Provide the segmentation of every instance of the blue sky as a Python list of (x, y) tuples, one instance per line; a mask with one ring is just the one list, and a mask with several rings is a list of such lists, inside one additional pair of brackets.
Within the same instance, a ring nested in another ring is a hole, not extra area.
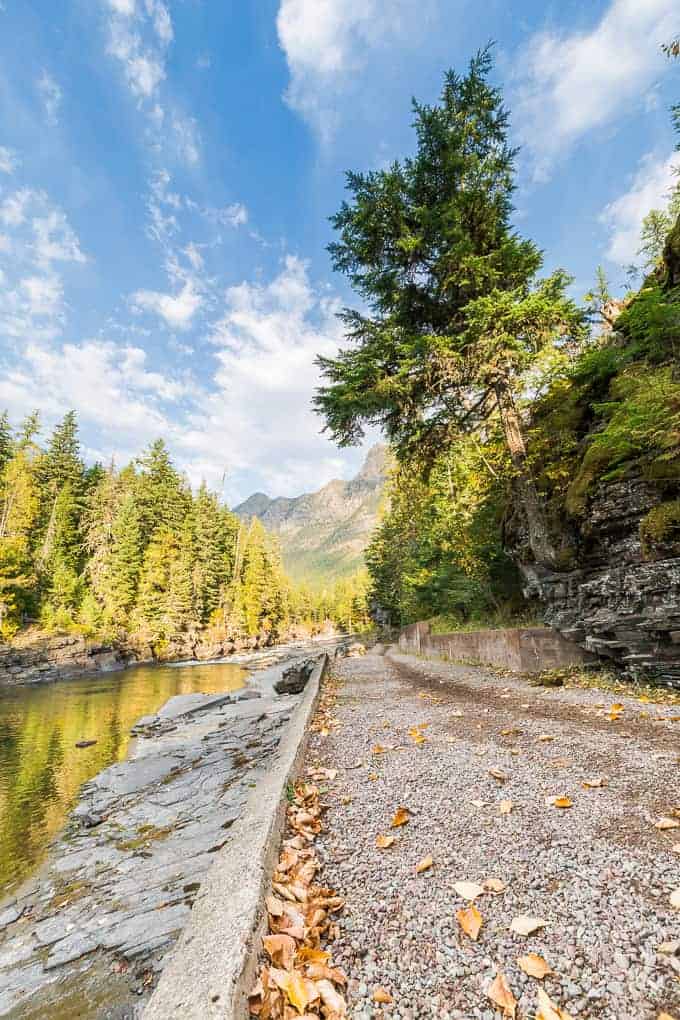
[(47, 428), (71, 406), (79, 412), (86, 457), (124, 461), (161, 434), (194, 484), (205, 478), (232, 503), (257, 490), (289, 496), (355, 471), (362, 451), (339, 451), (323, 436), (308, 403), (317, 382), (313, 356), (336, 351), (341, 335), (335, 312), (351, 298), (344, 281), (332, 274), (325, 248), (331, 236), (327, 219), (342, 200), (344, 170), (375, 168), (408, 152), (412, 144), (410, 98), (435, 99), (445, 67), (463, 68), (472, 53), (492, 38), (497, 44), (497, 76), (512, 112), (512, 136), (521, 147), (516, 225), (545, 248), (547, 266), (564, 265), (575, 277), (575, 293), (584, 294), (600, 261), (617, 282), (635, 256), (640, 219), (668, 193), (675, 156), (668, 106), (680, 96), (680, 65), (665, 61), (658, 46), (680, 29), (675, 0), (565, 0), (561, 3), (453, 0), (30, 0), (0, 0), (0, 403), (15, 420), (39, 406)]

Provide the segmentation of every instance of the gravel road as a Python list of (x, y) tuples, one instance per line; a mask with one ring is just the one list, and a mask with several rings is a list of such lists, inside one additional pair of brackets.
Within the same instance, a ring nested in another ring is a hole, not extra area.
[[(322, 880), (347, 899), (340, 936), (333, 946), (334, 961), (350, 975), (348, 1000), (353, 1020), (435, 1018), (496, 1019), (502, 1015), (486, 993), (497, 974), (502, 972), (518, 1003), (517, 1018), (533, 1020), (538, 980), (522, 972), (516, 959), (529, 953), (539, 954), (555, 972), (540, 983), (553, 1001), (579, 1020), (655, 1020), (664, 1012), (680, 1020), (680, 945), (659, 947), (680, 939), (680, 913), (669, 901), (680, 885), (680, 828), (658, 829), (654, 823), (680, 809), (680, 723), (677, 708), (611, 696), (606, 691), (534, 688), (520, 678), (497, 678), (481, 669), (425, 661), (393, 652), (343, 660), (334, 667), (340, 686), (329, 729), (313, 735), (307, 761), (339, 770), (326, 793), (325, 831), (316, 844), (323, 867)], [(489, 877), (508, 884), (504, 892), (481, 894), (473, 903), (484, 919), (477, 942), (463, 934), (455, 913), (470, 906), (453, 888), (460, 881), (482, 884)], [(530, 937), (513, 933), (509, 925), (520, 914), (542, 919), (547, 924)], [(398, 807), (408, 808), (411, 821), (395, 829), (390, 824)], [(394, 1003), (379, 1006), (372, 1000), (378, 986), (390, 993)], [(546, 802), (550, 797), (569, 798), (573, 806), (561, 809)], [(375, 847), (379, 834), (396, 837), (388, 850)], [(434, 865), (418, 875), (415, 866), (430, 854)], [(512, 801), (510, 814), (501, 814), (501, 801)]]

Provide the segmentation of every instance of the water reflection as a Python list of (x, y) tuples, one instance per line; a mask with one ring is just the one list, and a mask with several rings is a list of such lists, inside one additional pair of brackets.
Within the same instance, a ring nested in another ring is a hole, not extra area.
[[(242, 688), (246, 672), (236, 665), (200, 664), (185, 667), (137, 667), (126, 672), (68, 681), (0, 690), (0, 893), (8, 891), (39, 863), (51, 838), (57, 833), (76, 801), (81, 784), (109, 765), (126, 757), (130, 728), (141, 716), (155, 712), (167, 699), (177, 694), (214, 693)], [(97, 740), (94, 746), (78, 750), (74, 745), (80, 740)]]

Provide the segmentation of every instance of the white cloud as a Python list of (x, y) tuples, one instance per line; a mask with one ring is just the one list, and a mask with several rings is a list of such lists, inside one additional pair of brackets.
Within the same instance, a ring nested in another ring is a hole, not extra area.
[(35, 239), (35, 250), (38, 262), (43, 264), (55, 261), (84, 263), (86, 259), (80, 247), (79, 240), (61, 210), (52, 209), (44, 217), (36, 217), (33, 221), (33, 227)]
[(181, 290), (176, 295), (150, 290), (139, 290), (132, 295), (131, 301), (134, 308), (140, 311), (146, 311), (157, 315), (164, 320), (170, 328), (184, 330), (189, 328), (194, 317), (203, 304), (203, 297), (196, 291), (195, 281), (187, 280)]
[(0, 172), (10, 174), (14, 172), (18, 165), (18, 161), (14, 152), (8, 148), (0, 145)]
[(290, 74), (290, 82), (286, 94), (286, 101), (313, 125), (325, 140), (332, 135), (337, 117), (337, 98), (366, 63), (371, 52), (397, 38), (411, 38), (426, 21), (433, 6), (431, 0), (422, 0), (416, 8), (411, 0), (280, 0), (277, 21), (279, 43), (286, 56)]
[(305, 262), (288, 255), (278, 275), (268, 283), (244, 282), (227, 290), (223, 313), (213, 326), (209, 337), (216, 349), (217, 369), (209, 389), (202, 393), (193, 412), (177, 438), (177, 445), (195, 481), (204, 474), (212, 484), (218, 484), (225, 467), (229, 476), (233, 500), (246, 496), (243, 479), (254, 472), (270, 493), (293, 494), (314, 489), (342, 473), (347, 460), (320, 434), (321, 422), (311, 409), (310, 400), (320, 377), (314, 360), (318, 354), (335, 355), (340, 338), (340, 325), (335, 315), (339, 305), (326, 289), (314, 290)]
[(611, 0), (609, 7), (591, 31), (560, 33), (548, 30), (533, 35), (517, 57), (517, 96), (512, 104), (523, 142), (532, 154), (535, 179), (546, 179), (554, 160), (586, 133), (601, 127), (630, 112), (632, 106), (644, 101), (645, 93), (667, 66), (659, 46), (677, 31), (677, 0)]
[(136, 11), (136, 7), (135, 0), (108, 0), (109, 7), (118, 14), (129, 17), (132, 17)]
[(20, 225), (25, 221), (26, 215), (26, 208), (29, 203), (34, 197), (36, 193), (30, 190), (24, 188), (7, 197), (0, 205), (0, 221), (7, 226), (15, 227)]
[(249, 215), (246, 206), (241, 203), (233, 203), (225, 207), (219, 208), (209, 207), (203, 210), (203, 215), (211, 222), (224, 226), (235, 228), (244, 225), (248, 223)]
[(55, 317), (60, 313), (62, 303), (63, 293), (61, 282), (56, 275), (47, 276), (32, 276), (21, 280), (20, 285), (28, 300), (28, 313), (38, 318)]
[(54, 126), (58, 123), (58, 115), (63, 96), (62, 89), (55, 80), (49, 75), (47, 71), (43, 71), (42, 75), (37, 81), (36, 86), (41, 97), (45, 111), (46, 120), (49, 125)]
[(670, 191), (678, 180), (673, 171), (678, 167), (677, 153), (667, 157), (651, 153), (642, 159), (628, 190), (606, 206), (599, 219), (605, 224), (610, 236), (606, 254), (610, 260), (621, 265), (630, 265), (636, 261), (640, 244), (640, 230), (643, 219), (651, 209), (662, 208), (667, 204)]
[(181, 160), (189, 166), (196, 166), (200, 161), (200, 136), (196, 120), (176, 111), (171, 114), (170, 121), (174, 145)]

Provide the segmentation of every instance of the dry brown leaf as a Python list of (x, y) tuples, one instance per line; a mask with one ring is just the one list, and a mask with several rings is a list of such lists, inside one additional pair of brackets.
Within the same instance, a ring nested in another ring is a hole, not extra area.
[(385, 835), (377, 835), (376, 844), (377, 848), (382, 849), (386, 849), (390, 847), (394, 844), (395, 840), (395, 836)]
[(345, 806), (349, 805), (352, 801), (353, 798), (350, 796), (343, 796), (341, 799), (341, 803)]
[(481, 800), (472, 800), (471, 803), (474, 806), (478, 808), (482, 808), (485, 806), (485, 802)]
[(324, 1007), (331, 1012), (333, 1016), (341, 1017), (345, 1017), (347, 1012), (346, 1004), (343, 996), (338, 993), (331, 982), (325, 978), (316, 982), (316, 987), (323, 1003)]
[(496, 769), (489, 769), (489, 775), (494, 778), (498, 781), (502, 783), (507, 781), (508, 777), (505, 773), (500, 770)]
[(329, 960), (331, 956), (329, 952), (307, 946), (302, 946), (297, 953), (297, 958), (300, 962), (314, 964), (326, 964)]
[(513, 919), (510, 928), (511, 931), (524, 936), (528, 936), (540, 929), (546, 926), (548, 922), (542, 919), (524, 915), (519, 915)]
[(432, 856), (428, 855), (416, 865), (416, 873), (419, 874), (424, 872), (432, 868), (434, 863)]
[(283, 914), (283, 905), (280, 899), (272, 895), (266, 897), (265, 901), (268, 913), (273, 917), (281, 917)]
[(567, 1011), (562, 1009), (553, 1002), (549, 998), (542, 988), (537, 988), (537, 1010), (535, 1020), (573, 1020), (573, 1018)]
[(489, 878), (484, 880), (483, 884), (484, 890), (499, 894), (504, 892), (507, 887), (507, 883), (497, 878)]
[(286, 970), (292, 970), (296, 952), (296, 943), (294, 939), (288, 935), (284, 934), (275, 934), (262, 937), (263, 945), (273, 964)]
[(513, 806), (512, 800), (502, 800), (500, 803), (500, 815), (508, 815), (512, 812)]
[(541, 742), (549, 742), (555, 740), (555, 736), (548, 734), (541, 734), (537, 739)]
[(535, 953), (530, 953), (517, 959), (517, 962), (519, 966), (526, 974), (541, 981), (546, 975), (554, 973), (543, 957)]
[(372, 755), (378, 755), (386, 753), (388, 749), (382, 745), (376, 744), (372, 749)]
[(456, 918), (464, 933), (474, 941), (476, 941), (483, 923), (483, 919), (481, 914), (474, 905), (469, 908), (458, 910), (456, 914)]
[(673, 818), (664, 817), (654, 824), (656, 828), (663, 831), (671, 829), (680, 828), (680, 821)]
[(680, 910), (680, 887), (671, 894), (669, 900), (672, 907)]
[(472, 901), (483, 894), (485, 890), (481, 885), (471, 882), (461, 881), (463, 882), (456, 882), (453, 887), (457, 894), (463, 898)]
[(399, 807), (395, 813), (391, 823), (391, 827), (399, 827), (407, 824), (410, 820), (410, 813), (408, 808), (403, 807)]
[(390, 993), (383, 987), (379, 986), (374, 989), (372, 997), (374, 1002), (382, 1004), (389, 1004), (393, 1002), (393, 999)]
[(488, 996), (503, 1012), (504, 1016), (509, 1017), (513, 1020), (516, 1016), (517, 1003), (511, 991), (503, 974), (499, 972), (487, 991)]
[(608, 786), (608, 781), (607, 777), (601, 777), (596, 779), (588, 780), (583, 781), (582, 786), (587, 789), (602, 788)]

